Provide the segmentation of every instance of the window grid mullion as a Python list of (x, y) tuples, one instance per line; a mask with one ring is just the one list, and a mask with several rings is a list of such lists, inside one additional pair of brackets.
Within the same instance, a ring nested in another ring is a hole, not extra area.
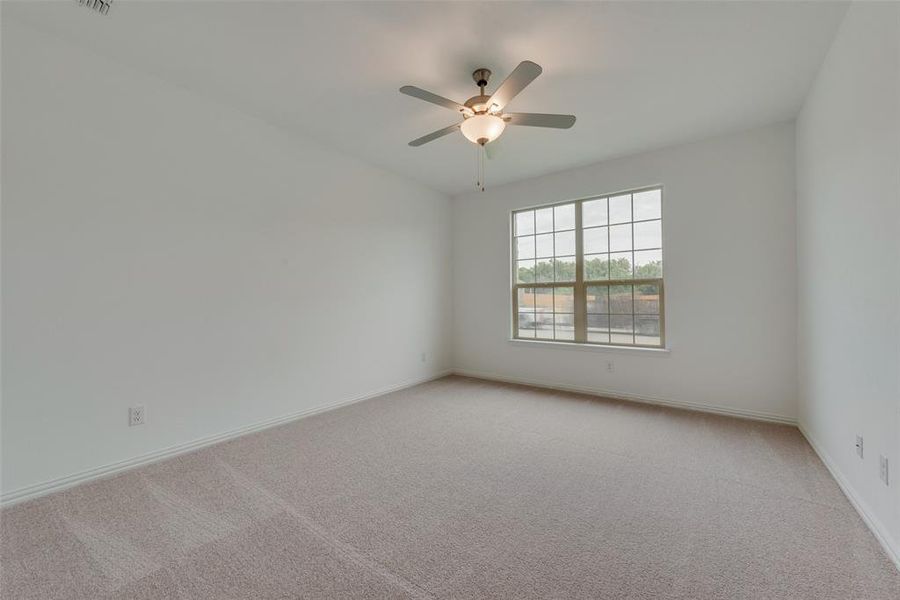
[[(632, 259), (631, 263), (632, 273), (632, 281), (636, 274), (635, 254), (634, 245), (635, 247), (634, 232), (634, 201), (633, 194), (629, 194), (629, 202), (631, 225), (631, 251)], [(635, 305), (635, 285), (632, 283), (631, 290), (632, 343), (636, 345), (636, 328)]]
[[(611, 269), (612, 265), (611, 250), (611, 218), (609, 206), (609, 199), (608, 197), (603, 200), (606, 204), (606, 220), (607, 242), (607, 251), (606, 255), (607, 269), (607, 279), (611, 279)], [(608, 328), (611, 332), (611, 326), (609, 323)]]
[(574, 328), (574, 337), (576, 342), (583, 343), (587, 341), (586, 290), (584, 283), (584, 265), (582, 215), (582, 207), (583, 201), (575, 202), (575, 237), (576, 267), (574, 298), (575, 307)]

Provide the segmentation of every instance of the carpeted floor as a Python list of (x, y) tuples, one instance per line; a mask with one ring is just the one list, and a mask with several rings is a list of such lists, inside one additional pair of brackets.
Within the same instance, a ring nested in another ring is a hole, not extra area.
[(420, 598), (765, 599), (900, 599), (900, 576), (798, 431), (789, 427), (451, 377), (262, 432), (3, 510), (0, 594), (3, 598), (168, 599)]

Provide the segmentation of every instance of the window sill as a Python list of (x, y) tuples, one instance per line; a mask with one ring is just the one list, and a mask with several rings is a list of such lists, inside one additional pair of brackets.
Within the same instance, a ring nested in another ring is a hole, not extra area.
[(511, 338), (507, 340), (511, 344), (524, 346), (554, 348), (595, 352), (636, 354), (653, 355), (664, 357), (670, 354), (671, 350), (668, 348), (655, 348), (639, 347), (619, 346), (552, 341), (546, 340), (531, 340)]

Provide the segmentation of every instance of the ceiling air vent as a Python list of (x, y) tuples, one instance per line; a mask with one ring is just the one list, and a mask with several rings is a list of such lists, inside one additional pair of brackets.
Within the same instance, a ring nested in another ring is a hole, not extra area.
[(102, 15), (107, 15), (109, 11), (111, 4), (113, 0), (78, 0), (79, 4), (87, 7), (92, 9)]

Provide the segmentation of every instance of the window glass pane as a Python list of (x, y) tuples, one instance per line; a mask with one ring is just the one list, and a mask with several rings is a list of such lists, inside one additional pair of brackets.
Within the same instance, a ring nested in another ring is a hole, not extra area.
[(553, 257), (553, 234), (535, 235), (535, 253), (536, 258)]
[(609, 313), (609, 290), (608, 286), (588, 286), (586, 289), (587, 299), (586, 297), (587, 313)]
[(660, 336), (660, 322), (658, 316), (636, 315), (634, 319), (635, 337), (635, 343), (645, 345), (660, 345), (661, 341)]
[(570, 287), (558, 287), (554, 289), (554, 313), (574, 313), (574, 288)]
[(641, 278), (661, 278), (663, 273), (662, 260), (662, 250), (651, 250), (649, 251), (639, 251), (634, 253), (635, 269), (635, 276)]
[(615, 253), (609, 255), (609, 263), (610, 279), (628, 279), (632, 278), (632, 252), (626, 252), (624, 253)]
[(525, 236), (523, 237), (516, 238), (516, 257), (519, 259), (535, 258), (535, 240), (534, 236)]
[(633, 312), (632, 293), (632, 285), (615, 285), (609, 287), (609, 301), (610, 313), (617, 314), (630, 314)]
[(609, 224), (622, 223), (626, 223), (632, 221), (631, 202), (631, 194), (609, 197)]
[(587, 317), (587, 341), (597, 343), (609, 343), (609, 315), (593, 315), (589, 314)]
[(641, 284), (634, 286), (634, 299), (635, 313), (650, 314), (659, 314), (659, 286), (656, 284)]
[(548, 314), (553, 312), (553, 288), (536, 288), (535, 293), (535, 309), (538, 314), (544, 313)]
[(530, 338), (534, 338), (535, 334), (535, 314), (531, 312), (521, 312), (518, 314), (517, 333), (518, 337)]
[(544, 258), (542, 259), (537, 259), (535, 269), (535, 281), (539, 283), (547, 283), (552, 282), (554, 278), (553, 263), (553, 258)]
[(610, 339), (611, 343), (629, 344), (634, 344), (633, 331), (633, 317), (630, 315), (610, 315)]
[(604, 253), (608, 251), (608, 227), (589, 228), (583, 231), (583, 251), (585, 254)]
[(554, 259), (555, 273), (555, 281), (561, 281), (563, 282), (574, 281), (576, 277), (576, 260), (574, 256), (570, 256), (568, 257), (558, 257)]
[(657, 189), (633, 194), (633, 208), (635, 221), (661, 218), (661, 190)]
[(555, 234), (555, 247), (554, 252), (556, 256), (566, 256), (575, 254), (575, 231), (568, 231)]
[(536, 331), (536, 338), (541, 339), (553, 339), (554, 328), (553, 319), (553, 313), (540, 313), (536, 313), (536, 323), (535, 327)]
[(555, 230), (557, 231), (575, 229), (575, 204), (568, 204), (566, 205), (554, 207)]
[(534, 234), (534, 211), (523, 211), (515, 214), (515, 236), (526, 235)]
[(542, 209), (537, 209), (535, 212), (535, 233), (545, 233), (553, 231), (553, 209), (549, 207)]
[(609, 237), (610, 252), (630, 250), (632, 249), (632, 224), (626, 224), (609, 227), (610, 236)]
[(517, 275), (516, 279), (518, 283), (533, 283), (535, 280), (535, 260), (521, 260), (517, 262)]
[(533, 311), (535, 307), (535, 292), (534, 288), (519, 288), (517, 291), (517, 303), (519, 312), (526, 312)]
[(590, 227), (608, 224), (607, 207), (607, 198), (582, 202), (582, 227)]
[(657, 220), (634, 224), (633, 234), (634, 240), (634, 250), (662, 248), (662, 242), (661, 221)]
[(554, 331), (555, 339), (569, 341), (574, 340), (574, 315), (570, 314), (554, 314)]
[(603, 280), (609, 278), (609, 254), (598, 254), (596, 255), (588, 255), (584, 257), (584, 276), (585, 280)]

